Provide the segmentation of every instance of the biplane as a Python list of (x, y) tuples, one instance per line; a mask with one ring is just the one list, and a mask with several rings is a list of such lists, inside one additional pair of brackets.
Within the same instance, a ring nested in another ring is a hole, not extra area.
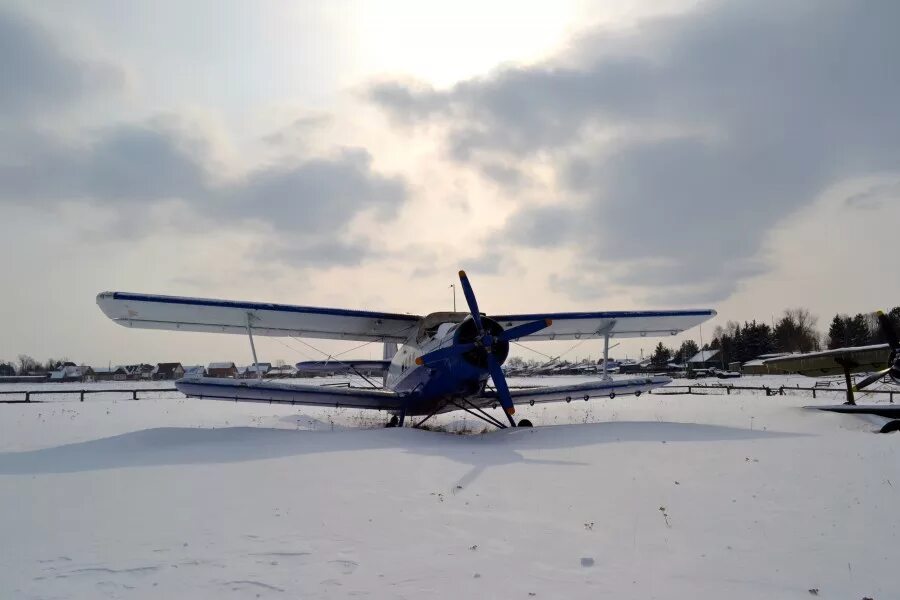
[[(352, 371), (364, 362), (367, 369), (380, 366), (384, 374), (380, 387), (366, 377), (371, 387), (338, 387), (259, 380), (240, 380), (205, 377), (187, 377), (176, 381), (176, 387), (187, 396), (213, 399), (382, 410), (392, 414), (389, 425), (403, 427), (406, 417), (421, 416), (418, 426), (437, 413), (461, 410), (503, 429), (507, 424), (486, 409), (501, 407), (509, 426), (532, 426), (528, 419), (514, 420), (516, 405), (631, 394), (636, 396), (672, 381), (665, 376), (640, 376), (613, 379), (606, 370), (594, 381), (569, 385), (509, 389), (502, 367), (509, 353), (510, 343), (524, 338), (530, 341), (604, 339), (604, 365), (607, 365), (610, 339), (675, 335), (717, 315), (712, 309), (647, 311), (575, 312), (485, 315), (481, 312), (467, 274), (460, 270), (459, 277), (469, 312), (437, 312), (422, 316), (382, 312), (115, 292), (102, 292), (96, 297), (100, 309), (114, 322), (125, 327), (248, 335), (254, 362), (258, 363), (253, 335), (384, 343), (383, 361), (324, 360), (319, 366), (329, 370), (339, 363)], [(308, 362), (297, 365), (306, 370), (317, 368)]]
[[(893, 405), (857, 405), (855, 398), (856, 393), (875, 383), (887, 378), (896, 383), (900, 383), (900, 342), (890, 318), (883, 311), (877, 311), (877, 317), (883, 336), (887, 343), (873, 345), (839, 348), (826, 351), (787, 355), (768, 359), (762, 362), (773, 372), (795, 373), (815, 377), (843, 374), (846, 382), (846, 401), (843, 405), (811, 406), (805, 408), (843, 413), (870, 414), (891, 418), (900, 418), (900, 407)], [(866, 377), (854, 383), (851, 376), (855, 373), (869, 373)], [(884, 431), (890, 431), (897, 427), (893, 426)]]

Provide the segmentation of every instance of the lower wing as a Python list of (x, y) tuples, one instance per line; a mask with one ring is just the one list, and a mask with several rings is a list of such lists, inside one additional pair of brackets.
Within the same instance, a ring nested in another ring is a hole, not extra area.
[(381, 372), (389, 370), (391, 360), (330, 360), (328, 361), (306, 361), (300, 362), (295, 365), (298, 372), (303, 373), (340, 373), (356, 371)]
[[(563, 386), (541, 387), (510, 389), (510, 393), (514, 404), (533, 404), (537, 403), (579, 400), (587, 400), (593, 397), (612, 397), (623, 394), (633, 394), (637, 395), (668, 384), (673, 380), (665, 376), (653, 376), (651, 377), (636, 377), (624, 379), (608, 380), (598, 380), (590, 382)], [(476, 399), (482, 401), (482, 407), (498, 401), (496, 392), (491, 391), (483, 394)]]
[(176, 388), (187, 396), (191, 397), (226, 400), (283, 404), (372, 409), (401, 409), (404, 396), (395, 392), (378, 388), (373, 389), (307, 385), (295, 385), (271, 381), (235, 380), (220, 378), (200, 377), (182, 379), (175, 382)]

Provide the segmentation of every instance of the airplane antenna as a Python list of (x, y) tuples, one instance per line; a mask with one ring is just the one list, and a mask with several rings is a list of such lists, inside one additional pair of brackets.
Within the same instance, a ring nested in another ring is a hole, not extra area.
[(455, 284), (451, 283), (449, 287), (452, 289), (453, 303), (453, 312), (457, 312), (456, 303), (456, 289)]

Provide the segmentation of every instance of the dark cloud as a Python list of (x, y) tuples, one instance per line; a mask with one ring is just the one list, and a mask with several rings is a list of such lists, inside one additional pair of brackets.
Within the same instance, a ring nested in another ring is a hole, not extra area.
[(876, 185), (867, 190), (851, 196), (845, 199), (845, 205), (854, 209), (869, 210), (876, 210), (881, 208), (890, 202), (900, 202), (900, 180), (892, 183)]
[(655, 299), (668, 297), (683, 302), (720, 300), (733, 292), (738, 281), (765, 269), (758, 257), (764, 237), (778, 221), (810, 204), (825, 188), (849, 178), (900, 169), (900, 120), (895, 117), (900, 95), (896, 56), (900, 56), (899, 3), (886, 1), (791, 4), (776, 2), (708, 2), (683, 15), (647, 20), (628, 34), (591, 31), (574, 41), (569, 55), (540, 65), (510, 68), (442, 90), (396, 82), (374, 85), (370, 97), (399, 121), (444, 123), (449, 155), (482, 171), (504, 159), (507, 167), (524, 170), (529, 159), (549, 160), (555, 169), (562, 203), (557, 207), (523, 207), (499, 237), (530, 246), (569, 245), (577, 250), (583, 263), (608, 270), (613, 282), (649, 286)]
[(120, 89), (124, 86), (125, 78), (123, 71), (114, 65), (77, 57), (64, 44), (60, 44), (51, 33), (35, 21), (7, 7), (0, 7), (0, 105), (0, 110), (6, 117), (34, 113), (45, 109), (65, 106), (81, 97), (100, 92)]
[[(345, 149), (334, 156), (294, 160), (253, 170), (240, 179), (224, 181), (210, 174), (212, 159), (207, 155), (210, 144), (174, 126), (165, 119), (139, 125), (125, 124), (103, 130), (77, 146), (47, 139), (13, 163), (0, 164), (0, 202), (25, 203), (34, 206), (53, 206), (62, 201), (87, 201), (131, 213), (170, 200), (179, 200), (189, 208), (192, 218), (219, 223), (261, 222), (288, 236), (305, 235), (315, 240), (326, 240), (339, 234), (360, 211), (371, 211), (376, 218), (392, 215), (406, 198), (407, 190), (403, 180), (382, 176), (372, 171), (370, 155), (363, 149)], [(329, 256), (347, 256), (347, 253), (330, 252)]]

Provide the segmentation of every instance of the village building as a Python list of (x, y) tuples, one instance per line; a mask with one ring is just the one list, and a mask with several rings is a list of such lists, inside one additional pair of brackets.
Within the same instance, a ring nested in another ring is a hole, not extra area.
[(184, 376), (195, 377), (201, 377), (206, 375), (206, 368), (202, 365), (188, 365), (183, 367), (184, 369)]
[(257, 378), (261, 376), (264, 377), (268, 377), (268, 374), (272, 367), (271, 363), (256, 363), (254, 364), (242, 369), (240, 376), (242, 378)]
[(95, 381), (125, 381), (127, 378), (127, 374), (123, 366), (118, 366), (116, 367), (98, 367), (93, 369), (94, 373)]
[(152, 378), (155, 380), (173, 380), (182, 378), (185, 374), (185, 370), (180, 363), (174, 362), (170, 363), (158, 363), (152, 374)]
[(209, 364), (207, 368), (207, 376), (214, 377), (235, 378), (238, 374), (238, 370), (233, 362), (215, 362)]
[(289, 378), (297, 376), (297, 369), (291, 365), (283, 365), (281, 366), (274, 366), (267, 372), (266, 376), (269, 378)]
[(721, 363), (720, 350), (717, 349), (713, 350), (703, 350), (697, 353), (691, 358), (688, 361), (688, 365), (692, 370), (720, 367)]
[(51, 372), (49, 377), (49, 381), (54, 382), (89, 382), (94, 380), (94, 372), (92, 368), (88, 366), (65, 365), (56, 370)]

